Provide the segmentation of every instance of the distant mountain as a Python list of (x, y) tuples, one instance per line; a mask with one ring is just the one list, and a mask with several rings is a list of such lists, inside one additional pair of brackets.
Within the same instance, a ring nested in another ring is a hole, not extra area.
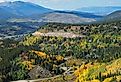
[(0, 19), (2, 19), (2, 21), (7, 19), (9, 18), (18, 17), (16, 15), (10, 12), (5, 10), (2, 8), (0, 8)]
[(108, 6), (104, 7), (84, 7), (76, 10), (78, 11), (92, 13), (98, 15), (107, 15), (115, 11), (120, 10), (121, 10), (121, 6)]
[(53, 12), (51, 13), (45, 14), (42, 18), (41, 20), (44, 22), (51, 22), (64, 23), (78, 23), (91, 22), (96, 20), (92, 18), (88, 18), (76, 15), (76, 14), (69, 13), (59, 12)]
[(104, 16), (97, 15), (91, 14), (93, 13), (84, 12), (72, 11), (56, 11), (54, 12), (63, 13), (72, 14), (82, 17), (87, 18), (98, 19), (103, 17)]
[(105, 22), (120, 21), (121, 19), (121, 10), (117, 11), (116, 11), (102, 18), (100, 21)]
[(14, 1), (16, 2), (6, 2), (0, 3), (0, 10), (1, 14), (0, 15), (4, 15), (5, 18), (9, 17), (7, 18), (11, 17), (11, 16), (16, 18), (16, 17), (20, 18), (24, 17), (28, 17), (34, 15), (46, 13), (52, 11), (51, 9), (45, 8), (38, 5), (32, 3), (19, 1)]
[(58, 11), (57, 9), (57, 11), (42, 7), (42, 6), (37, 5), (33, 3), (20, 1), (16, 1), (14, 2), (6, 2), (0, 3), (0, 23), (1, 21), (14, 22), (51, 22), (66, 23), (81, 23), (90, 22), (94, 21), (103, 17), (104, 16), (95, 15), (92, 13), (85, 12), (75, 11)]

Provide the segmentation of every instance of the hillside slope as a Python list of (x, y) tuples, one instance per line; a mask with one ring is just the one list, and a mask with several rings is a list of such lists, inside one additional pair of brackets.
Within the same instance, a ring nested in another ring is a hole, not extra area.
[(121, 10), (117, 11), (116, 11), (104, 17), (98, 21), (96, 22), (106, 22), (119, 21), (121, 20)]
[(110, 20), (120, 20), (121, 16), (121, 10), (117, 11), (116, 11), (106, 16), (105, 19)]
[(86, 18), (78, 16), (74, 14), (62, 13), (55, 12), (47, 14), (46, 15), (42, 17), (44, 23), (45, 22), (51, 22), (64, 23), (73, 23), (71, 24), (76, 23), (80, 23), (89, 22), (96, 21), (94, 19), (90, 18)]

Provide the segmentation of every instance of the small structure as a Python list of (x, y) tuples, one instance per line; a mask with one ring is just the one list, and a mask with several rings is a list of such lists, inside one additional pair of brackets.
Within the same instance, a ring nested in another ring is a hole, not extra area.
[(38, 65), (34, 67), (29, 73), (29, 75), (31, 79), (35, 79), (40, 78), (38, 79), (42, 78), (45, 78), (53, 76), (52, 75), (49, 70), (43, 68)]

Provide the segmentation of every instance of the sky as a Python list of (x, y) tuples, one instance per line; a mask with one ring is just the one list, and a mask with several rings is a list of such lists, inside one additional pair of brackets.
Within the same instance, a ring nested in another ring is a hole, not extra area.
[(84, 7), (88, 7), (101, 6), (121, 6), (121, 0), (0, 0), (0, 2), (11, 1), (22, 1), (35, 3), (47, 8), (55, 9), (66, 10), (71, 10), (80, 8)]

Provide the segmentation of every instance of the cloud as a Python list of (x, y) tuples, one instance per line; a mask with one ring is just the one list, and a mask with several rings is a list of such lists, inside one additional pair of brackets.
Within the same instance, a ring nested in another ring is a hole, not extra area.
[(0, 0), (0, 2), (5, 2), (7, 0)]

